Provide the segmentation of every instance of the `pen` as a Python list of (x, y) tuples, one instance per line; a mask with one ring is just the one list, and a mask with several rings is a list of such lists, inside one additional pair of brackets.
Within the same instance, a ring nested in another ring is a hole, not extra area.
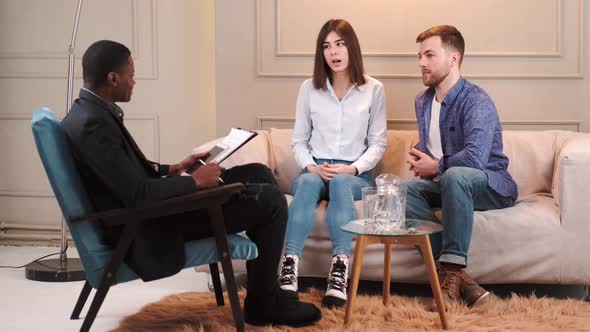
[[(199, 162), (203, 165), (207, 165), (202, 159), (198, 159)], [(220, 182), (220, 183), (224, 184), (225, 183), (220, 176), (218, 179)]]

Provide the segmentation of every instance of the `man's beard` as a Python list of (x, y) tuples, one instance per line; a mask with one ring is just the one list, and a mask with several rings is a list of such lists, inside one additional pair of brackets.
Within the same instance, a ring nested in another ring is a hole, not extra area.
[(439, 85), (442, 81), (444, 81), (449, 74), (450, 72), (450, 67), (449, 70), (443, 75), (437, 75), (431, 71), (430, 75), (430, 79), (426, 79), (424, 75), (422, 75), (423, 83), (426, 86), (431, 87), (435, 87)]

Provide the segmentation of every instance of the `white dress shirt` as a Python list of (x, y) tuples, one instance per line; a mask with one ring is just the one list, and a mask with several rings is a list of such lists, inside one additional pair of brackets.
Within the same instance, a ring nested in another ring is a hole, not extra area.
[(320, 159), (330, 159), (350, 161), (357, 169), (359, 174), (372, 170), (381, 159), (386, 147), (386, 103), (383, 84), (374, 78), (365, 75), (366, 83), (361, 86), (353, 85), (342, 100), (338, 99), (328, 79), (326, 90), (314, 89), (312, 79), (308, 79), (302, 83), (297, 100), (295, 126), (292, 139), (292, 147), (297, 164), (302, 168), (316, 164), (313, 158)]

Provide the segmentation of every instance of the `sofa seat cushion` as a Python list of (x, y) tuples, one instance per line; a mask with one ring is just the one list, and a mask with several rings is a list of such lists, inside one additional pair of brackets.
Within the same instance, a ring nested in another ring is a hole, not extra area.
[[(468, 266), (468, 272), (481, 283), (509, 283), (524, 280), (543, 282), (560, 283), (559, 271), (553, 267), (559, 266), (559, 248), (561, 244), (557, 243), (561, 232), (559, 211), (551, 195), (545, 194), (536, 194), (521, 198), (512, 208), (476, 212), (469, 258), (469, 262), (478, 262)], [(327, 202), (322, 200), (317, 208), (316, 219), (305, 245), (302, 264), (310, 267), (313, 275), (322, 276), (328, 274), (331, 244), (325, 217)], [(420, 257), (415, 249), (405, 246), (394, 246), (393, 263), (393, 280), (405, 282), (427, 282), (427, 277)], [(378, 280), (383, 276), (383, 257), (382, 246), (370, 246), (365, 253), (361, 275), (363, 279)], [(356, 201), (357, 213), (362, 213), (362, 202)], [(285, 195), (289, 204), (292, 200), (292, 195)]]
[(475, 275), (481, 283), (509, 283), (524, 280), (530, 282), (560, 283), (560, 271), (554, 267), (562, 265), (560, 261), (562, 244), (560, 243), (564, 230), (561, 226), (559, 210), (552, 196), (548, 194), (534, 194), (522, 198), (511, 208), (481, 212), (476, 212), (473, 232), (469, 256), (469, 261), (473, 263), (475, 270)]

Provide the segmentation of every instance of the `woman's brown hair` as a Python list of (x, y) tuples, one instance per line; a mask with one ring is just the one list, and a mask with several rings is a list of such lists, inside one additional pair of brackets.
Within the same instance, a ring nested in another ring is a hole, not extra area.
[(331, 19), (323, 25), (319, 33), (316, 44), (315, 60), (314, 64), (313, 81), (314, 88), (319, 89), (326, 89), (326, 80), (328, 77), (332, 83), (332, 72), (325, 59), (323, 53), (323, 44), (328, 34), (333, 31), (339, 35), (344, 41), (348, 51), (349, 60), (348, 69), (351, 82), (359, 86), (365, 84), (364, 70), (361, 51), (359, 42), (355, 32), (351, 25), (346, 20), (340, 19)]

